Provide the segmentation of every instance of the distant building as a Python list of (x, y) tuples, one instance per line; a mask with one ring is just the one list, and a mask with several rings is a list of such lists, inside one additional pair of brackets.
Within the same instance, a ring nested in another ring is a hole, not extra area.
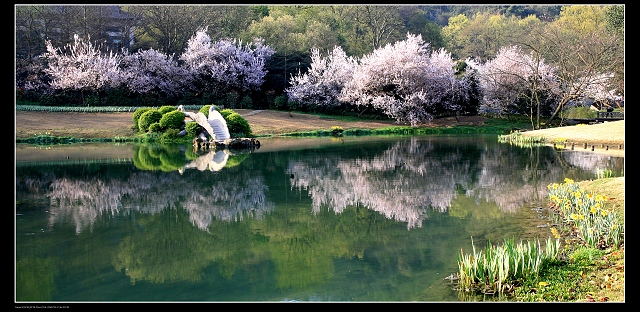
[(134, 42), (134, 31), (135, 25), (139, 22), (136, 16), (127, 12), (122, 11), (119, 6), (108, 6), (104, 12), (109, 21), (109, 22), (104, 30), (104, 35), (106, 39), (105, 45), (114, 51), (118, 51), (122, 48), (132, 49)]
[(104, 47), (116, 52), (124, 48), (131, 49), (134, 44), (134, 31), (140, 20), (138, 16), (124, 11), (118, 5), (106, 5), (102, 6), (92, 5), (37, 5), (33, 6), (17, 5), (21, 7), (16, 9), (16, 57), (21, 58), (30, 58), (45, 52), (44, 40), (51, 40), (54, 46), (61, 47), (71, 42), (76, 34), (84, 38), (89, 35), (91, 40), (99, 43)]

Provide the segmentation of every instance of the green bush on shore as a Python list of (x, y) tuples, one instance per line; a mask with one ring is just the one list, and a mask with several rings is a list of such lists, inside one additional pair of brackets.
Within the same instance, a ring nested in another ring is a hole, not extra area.
[(185, 114), (182, 112), (174, 109), (173, 111), (169, 111), (163, 114), (159, 122), (163, 129), (180, 129), (184, 124)]
[(142, 114), (152, 109), (153, 108), (147, 107), (142, 107), (137, 109), (136, 109), (133, 114), (133, 123), (134, 129), (139, 129), (139, 119)]
[(237, 113), (233, 112), (225, 117), (223, 114), (223, 118), (226, 120), (228, 129), (232, 137), (248, 137), (252, 136), (252, 131), (250, 126), (246, 119)]
[(154, 123), (159, 122), (162, 117), (162, 113), (154, 108), (143, 113), (140, 117), (138, 121), (138, 127), (140, 132), (147, 132), (149, 129), (150, 125)]

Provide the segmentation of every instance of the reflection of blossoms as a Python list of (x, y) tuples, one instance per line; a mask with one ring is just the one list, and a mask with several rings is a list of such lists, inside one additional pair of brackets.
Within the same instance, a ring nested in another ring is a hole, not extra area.
[(202, 230), (206, 230), (213, 218), (225, 221), (235, 221), (242, 220), (244, 215), (250, 215), (258, 219), (262, 218), (265, 214), (273, 209), (273, 203), (267, 201), (265, 192), (269, 188), (262, 182), (262, 177), (248, 176), (250, 173), (245, 173), (227, 180), (216, 182), (212, 188), (190, 193), (185, 201), (183, 201), (184, 208), (189, 212), (190, 216), (191, 222)]
[[(293, 175), (292, 186), (306, 190), (312, 199), (313, 210), (315, 214), (324, 206), (339, 214), (348, 206), (362, 205), (383, 215), (401, 222), (407, 222), (408, 228), (420, 227), (429, 210), (445, 212), (459, 195), (472, 197), (479, 201), (495, 202), (502, 211), (513, 212), (529, 201), (536, 194), (545, 194), (548, 181), (555, 181), (563, 176), (562, 168), (544, 164), (539, 165), (546, 170), (532, 170), (527, 166), (521, 169), (516, 167), (504, 166), (505, 161), (504, 157), (517, 157), (506, 153), (498, 148), (490, 148), (469, 150), (460, 147), (465, 143), (462, 139), (455, 145), (440, 142), (434, 138), (413, 138), (408, 141), (397, 143), (378, 155), (366, 158), (343, 159), (338, 156), (318, 156), (314, 158), (290, 162), (287, 173)], [(464, 189), (465, 193), (458, 193), (456, 189)], [(520, 171), (522, 175), (514, 174), (514, 170)]]
[[(546, 193), (546, 181), (556, 181), (564, 176), (562, 167), (552, 165), (552, 158), (542, 157), (533, 157), (531, 162), (524, 162), (519, 166), (515, 164), (523, 157), (505, 152), (499, 149), (486, 149), (480, 159), (481, 169), (475, 178), (476, 184), (467, 187), (467, 196), (473, 197), (478, 201), (483, 200), (489, 202), (495, 202), (501, 211), (508, 212), (515, 212), (524, 205), (532, 201), (532, 196), (539, 195), (538, 199)], [(504, 163), (513, 163), (513, 166), (505, 166)], [(538, 159), (549, 159), (542, 163)], [(540, 152), (546, 150), (541, 148)]]
[(323, 205), (340, 214), (348, 205), (361, 204), (391, 219), (407, 223), (409, 228), (420, 226), (427, 215), (428, 208), (445, 211), (454, 197), (454, 180), (450, 171), (451, 166), (442, 166), (448, 161), (456, 161), (457, 156), (449, 157), (449, 155), (436, 159), (428, 156), (434, 147), (428, 142), (418, 140), (414, 138), (408, 142), (399, 142), (379, 155), (369, 158), (343, 159), (320, 156), (306, 162), (291, 162), (287, 173), (294, 175), (293, 186), (307, 190), (313, 201), (313, 212), (318, 213)]
[(587, 153), (565, 151), (561, 153), (562, 158), (570, 164), (577, 167), (587, 170), (592, 170), (595, 174), (597, 169), (613, 168), (619, 166), (615, 162), (624, 160), (620, 158), (602, 154), (594, 153)]
[(77, 234), (92, 226), (103, 214), (129, 214), (132, 210), (144, 213), (158, 213), (167, 208), (172, 208), (177, 198), (187, 198), (183, 205), (190, 214), (191, 223), (206, 231), (213, 218), (228, 221), (242, 219), (243, 214), (261, 218), (266, 212), (273, 210), (273, 204), (267, 201), (265, 193), (267, 187), (263, 182), (261, 177), (252, 176), (248, 173), (230, 178), (225, 175), (216, 176), (219, 180), (214, 182), (212, 186), (200, 187), (194, 186), (193, 182), (173, 172), (169, 173), (139, 172), (132, 174), (128, 180), (114, 179), (104, 179), (80, 180), (52, 177), (50, 191), (47, 195), (51, 203), (51, 225), (71, 218), (76, 227)]
[(96, 179), (89, 181), (76, 180), (65, 178), (53, 180), (50, 187), (51, 191), (47, 194), (51, 202), (52, 211), (51, 209), (50, 225), (61, 221), (66, 218), (71, 218), (76, 226), (76, 233), (80, 233), (89, 226), (89, 229), (99, 216), (104, 213), (116, 214), (122, 207), (121, 200), (123, 195), (129, 193), (119, 183), (111, 184), (104, 181)]
[[(317, 213), (324, 209), (330, 209), (339, 214), (349, 207), (361, 205), (397, 222), (406, 222), (408, 228), (420, 227), (430, 212), (447, 212), (460, 195), (470, 199), (463, 202), (482, 202), (495, 203), (502, 212), (514, 212), (533, 200), (546, 196), (546, 185), (563, 179), (567, 170), (576, 170), (571, 166), (559, 165), (566, 159), (558, 159), (550, 149), (525, 150), (516, 148), (505, 149), (498, 144), (478, 145), (474, 138), (458, 138), (431, 136), (422, 136), (398, 140), (375, 150), (374, 154), (355, 154), (347, 150), (337, 153), (329, 149), (300, 153), (298, 159), (290, 158), (286, 170), (289, 175), (292, 188), (305, 189), (312, 202), (312, 212)], [(269, 188), (265, 174), (274, 170), (254, 170), (267, 167), (257, 163), (252, 170), (222, 170), (217, 172), (188, 170), (182, 172), (142, 171), (129, 172), (125, 167), (126, 176), (58, 177), (54, 171), (46, 172), (38, 178), (18, 173), (16, 177), (16, 189), (22, 199), (43, 192), (50, 200), (51, 211), (50, 224), (72, 221), (78, 234), (90, 228), (105, 215), (127, 215), (132, 212), (154, 214), (170, 208), (182, 208), (189, 214), (190, 222), (202, 230), (207, 230), (214, 220), (237, 221), (247, 218), (260, 218), (274, 209), (274, 203), (267, 198)], [(587, 170), (602, 163), (591, 160), (582, 163), (578, 160), (585, 154), (576, 152), (575, 161), (569, 161)], [(611, 168), (619, 167), (617, 158), (612, 158)], [(599, 157), (606, 162), (606, 156), (585, 155), (587, 159)]]

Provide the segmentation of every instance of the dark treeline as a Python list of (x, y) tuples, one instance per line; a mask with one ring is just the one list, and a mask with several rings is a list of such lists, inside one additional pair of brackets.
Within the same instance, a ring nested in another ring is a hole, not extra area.
[(266, 44), (276, 48), (286, 43), (275, 42), (289, 33), (296, 41), (289, 43), (289, 51), (308, 54), (313, 45), (323, 51), (330, 50), (336, 43), (351, 55), (360, 56), (389, 43), (404, 39), (406, 33), (421, 34), (424, 40), (431, 43), (434, 48), (447, 47), (441, 31), (449, 22), (450, 17), (461, 15), (471, 18), (478, 13), (523, 18), (532, 15), (543, 21), (551, 21), (558, 17), (562, 6), (447, 6), (443, 5), (403, 6), (181, 6), (106, 6), (90, 5), (50, 6), (16, 6), (16, 57), (20, 59), (34, 57), (46, 51), (43, 37), (53, 41), (54, 46), (61, 47), (73, 41), (73, 35), (90, 36), (94, 40), (106, 42), (106, 47), (116, 51), (123, 47), (132, 50), (153, 48), (167, 54), (180, 54), (184, 49), (187, 41), (199, 29), (208, 27), (210, 37), (215, 40), (227, 37), (247, 40), (251, 37), (262, 32), (271, 32), (270, 25), (281, 26), (266, 39)]

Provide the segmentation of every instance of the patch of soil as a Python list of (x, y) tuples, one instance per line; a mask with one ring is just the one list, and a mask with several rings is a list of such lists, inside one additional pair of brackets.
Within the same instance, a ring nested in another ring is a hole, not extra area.
[[(301, 132), (319, 130), (330, 130), (332, 126), (341, 126), (344, 130), (351, 129), (374, 129), (397, 125), (394, 121), (374, 121), (370, 120), (356, 121), (350, 121), (346, 122), (333, 118), (300, 113), (269, 110), (255, 110), (237, 109), (236, 111), (248, 121), (255, 135), (265, 135), (269, 134), (276, 135), (295, 132)], [(459, 118), (459, 122), (453, 117), (436, 119), (429, 123), (420, 126), (431, 126), (435, 127), (442, 126), (467, 125), (482, 125), (486, 118), (479, 116), (465, 116)]]
[(15, 130), (16, 138), (29, 138), (41, 134), (47, 134), (58, 137), (91, 138), (101, 138), (130, 137), (136, 134), (132, 128), (133, 124), (133, 113), (79, 113), (57, 112), (34, 112), (16, 111), (15, 118), (16, 126)]
[[(95, 138), (132, 137), (136, 132), (132, 129), (133, 123), (133, 113), (75, 113), (33, 112), (17, 111), (15, 116), (16, 128), (16, 138), (29, 138), (39, 134), (48, 134), (59, 137)], [(340, 126), (344, 129), (373, 129), (397, 125), (394, 121), (342, 121), (332, 118), (299, 113), (270, 110), (260, 110), (238, 109), (234, 110), (245, 118), (251, 126), (254, 135), (258, 136), (267, 135), (278, 135), (287, 133), (320, 130), (330, 130), (332, 126)], [(421, 126), (431, 126), (435, 127), (461, 125), (482, 125), (487, 118), (479, 116), (462, 116), (456, 121), (455, 117), (439, 118)]]

